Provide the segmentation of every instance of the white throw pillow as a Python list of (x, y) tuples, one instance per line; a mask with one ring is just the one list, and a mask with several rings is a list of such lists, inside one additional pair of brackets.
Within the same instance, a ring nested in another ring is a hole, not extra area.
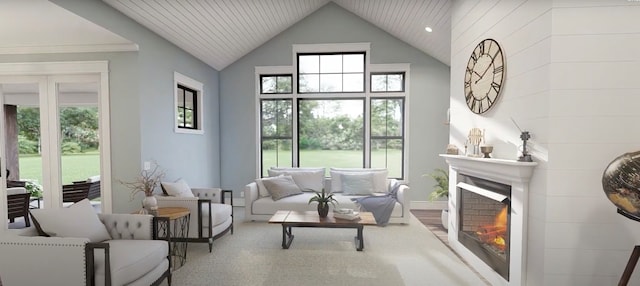
[(266, 177), (264, 178), (260, 178), (255, 180), (255, 182), (256, 182), (260, 198), (261, 197), (269, 197), (270, 195), (269, 191), (268, 191), (263, 182), (263, 181), (267, 180), (271, 180), (277, 177)]
[(66, 208), (35, 209), (29, 210), (33, 219), (34, 224), (41, 235), (63, 237), (70, 237), (87, 238), (92, 242), (100, 242), (112, 239), (103, 223), (101, 222), (88, 199), (84, 199)]
[(302, 191), (310, 191), (321, 192), (324, 186), (323, 182), (324, 180), (324, 168), (315, 169), (289, 169), (283, 170), (269, 169), (268, 172), (270, 177), (273, 177), (281, 175), (288, 175), (292, 177), (294, 181)]
[(374, 190), (373, 179), (374, 176), (373, 173), (367, 172), (365, 173), (345, 173), (341, 174), (341, 184), (342, 190), (345, 195), (372, 195)]
[(380, 193), (384, 193), (388, 192), (388, 181), (387, 183), (388, 169), (359, 168), (330, 168), (331, 180), (331, 188), (332, 192), (342, 192), (341, 175), (345, 173), (373, 173), (373, 180), (374, 192)]
[(164, 191), (165, 191), (167, 195), (175, 197), (195, 197), (189, 186), (186, 182), (186, 181), (182, 179), (178, 179), (177, 181), (173, 182), (161, 182), (161, 186)]
[(270, 180), (262, 180), (265, 186), (274, 201), (290, 196), (302, 194), (302, 192), (295, 182), (291, 176), (277, 176), (279, 177), (274, 177)]

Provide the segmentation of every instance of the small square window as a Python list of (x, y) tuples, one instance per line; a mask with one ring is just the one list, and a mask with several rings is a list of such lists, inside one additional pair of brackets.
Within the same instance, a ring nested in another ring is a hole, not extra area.
[(203, 134), (202, 122), (203, 122), (202, 106), (203, 92), (203, 84), (176, 72), (174, 74), (175, 100), (175, 133), (182, 133)]
[(288, 94), (292, 93), (292, 75), (260, 75), (261, 81), (261, 94)]
[(404, 92), (404, 73), (371, 73), (371, 92)]

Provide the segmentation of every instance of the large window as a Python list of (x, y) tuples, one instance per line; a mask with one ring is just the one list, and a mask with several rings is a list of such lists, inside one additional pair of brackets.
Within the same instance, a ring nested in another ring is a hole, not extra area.
[(330, 167), (362, 167), (364, 162), (364, 99), (300, 99), (298, 103), (298, 131), (299, 167), (322, 167), (330, 164)]
[[(267, 176), (267, 169), (273, 166), (286, 167), (311, 167), (388, 168), (390, 177), (406, 179), (405, 142), (406, 121), (404, 114), (407, 94), (406, 81), (409, 71), (409, 64), (368, 64), (369, 45), (359, 50), (362, 44), (330, 44), (326, 45), (294, 45), (294, 65), (290, 67), (256, 67), (256, 84), (260, 87), (257, 94), (260, 110), (259, 151), (260, 155), (259, 172), (262, 176)], [(337, 52), (332, 47), (346, 45), (345, 52)], [(297, 46), (313, 46), (308, 50), (297, 50)], [(332, 46), (327, 53), (321, 50), (327, 46)], [(296, 79), (291, 83), (292, 74)]]
[(376, 168), (388, 168), (390, 177), (402, 177), (404, 141), (404, 98), (371, 98), (371, 134), (370, 138), (371, 142), (370, 146), (371, 158), (371, 167)]
[(263, 99), (261, 102), (261, 151), (262, 165), (261, 172), (263, 176), (267, 176), (267, 169), (273, 166), (283, 166), (287, 167), (292, 165), (292, 103), (292, 99)]

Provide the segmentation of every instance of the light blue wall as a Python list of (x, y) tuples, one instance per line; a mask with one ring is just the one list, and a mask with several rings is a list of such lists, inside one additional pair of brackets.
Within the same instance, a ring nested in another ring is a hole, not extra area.
[[(409, 169), (408, 176), (411, 187), (410, 200), (425, 201), (432, 188), (433, 182), (421, 176), (439, 167), (446, 167), (444, 161), (436, 155), (444, 151), (448, 141), (449, 128), (443, 124), (449, 103), (449, 67), (433, 58), (401, 41), (333, 3), (329, 3), (317, 11), (226, 68), (220, 72), (222, 166), (221, 171), (222, 186), (235, 190), (237, 196), (247, 183), (251, 182), (257, 177), (256, 170), (256, 123), (255, 66), (292, 65), (292, 44), (335, 43), (346, 43), (367, 42), (371, 43), (371, 63), (411, 63), (410, 89), (411, 93), (408, 109), (410, 123), (409, 130)], [(326, 167), (331, 167), (329, 161)]]
[[(100, 53), (0, 56), (0, 62), (60, 61), (109, 60), (111, 120), (112, 176), (114, 212), (129, 212), (140, 207), (141, 197), (130, 202), (128, 190), (116, 180), (130, 180), (138, 174), (144, 161), (155, 160), (167, 172), (166, 179), (173, 180), (182, 177), (193, 186), (219, 186), (220, 184), (218, 71), (210, 67), (99, 0), (74, 1), (70, 0), (52, 0), (58, 5), (138, 44), (140, 48), (138, 52)], [(173, 74), (174, 70), (203, 83), (205, 92), (204, 97), (205, 135), (177, 134), (173, 132), (174, 101), (173, 96)]]

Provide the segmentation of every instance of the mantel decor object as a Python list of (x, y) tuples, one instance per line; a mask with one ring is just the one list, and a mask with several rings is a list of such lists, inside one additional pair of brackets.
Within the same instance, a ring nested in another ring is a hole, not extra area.
[(518, 161), (523, 162), (533, 162), (531, 155), (528, 153), (527, 148), (527, 142), (531, 137), (528, 131), (523, 131), (513, 118), (511, 118), (511, 119), (514, 124), (520, 131), (521, 132), (520, 139), (523, 140), (523, 147), (522, 154), (518, 159)]
[(469, 132), (468, 138), (468, 142), (472, 145), (473, 150), (472, 148), (471, 154), (467, 154), (467, 156), (472, 157), (483, 157), (480, 153), (480, 144), (483, 140), (484, 135), (482, 130), (478, 128), (472, 128)]
[(491, 154), (493, 150), (493, 146), (487, 145), (479, 147), (481, 151), (484, 155), (484, 158), (491, 158), (490, 154)]
[(531, 155), (528, 153), (527, 148), (527, 142), (531, 137), (528, 131), (522, 131), (520, 138), (523, 140), (523, 147), (522, 154), (518, 159), (518, 161), (525, 162), (531, 162), (533, 161)]

